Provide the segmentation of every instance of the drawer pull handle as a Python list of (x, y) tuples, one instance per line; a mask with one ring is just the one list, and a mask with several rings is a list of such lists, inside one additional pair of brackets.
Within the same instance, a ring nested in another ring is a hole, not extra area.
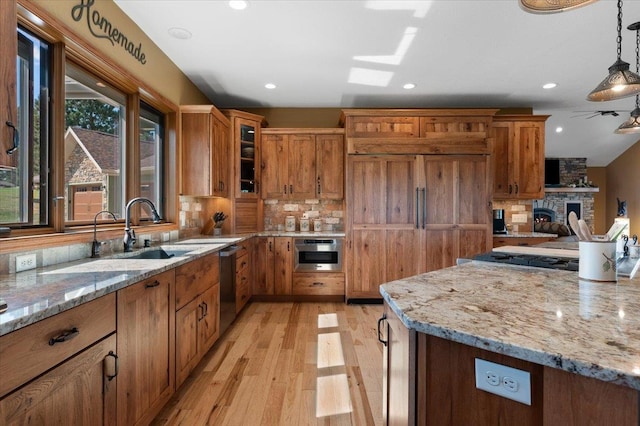
[(151, 283), (147, 283), (145, 286), (145, 288), (151, 288), (158, 287), (160, 284), (161, 283), (157, 280), (155, 280), (155, 281)]
[(378, 340), (385, 346), (387, 346), (387, 341), (382, 339), (381, 326), (382, 322), (386, 320), (386, 316), (384, 313), (381, 318), (380, 317), (378, 321), (377, 328)]
[(325, 284), (322, 282), (313, 282), (312, 285), (315, 286), (322, 286)]
[(76, 337), (79, 333), (78, 327), (74, 327), (70, 330), (64, 331), (60, 336), (54, 337), (49, 340), (49, 345), (52, 346), (56, 344), (57, 343), (62, 343), (72, 339), (72, 338)]
[(104, 369), (106, 377), (110, 381), (115, 378), (118, 374), (119, 370), (119, 359), (117, 355), (111, 350), (105, 357), (104, 362)]
[(204, 312), (203, 317), (206, 317), (208, 314), (208, 304), (206, 302), (202, 302), (204, 308)]

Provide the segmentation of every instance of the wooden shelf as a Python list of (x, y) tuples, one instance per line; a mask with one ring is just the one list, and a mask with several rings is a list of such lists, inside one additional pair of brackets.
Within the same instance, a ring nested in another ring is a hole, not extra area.
[(599, 188), (597, 187), (545, 187), (545, 193), (595, 193), (599, 192)]

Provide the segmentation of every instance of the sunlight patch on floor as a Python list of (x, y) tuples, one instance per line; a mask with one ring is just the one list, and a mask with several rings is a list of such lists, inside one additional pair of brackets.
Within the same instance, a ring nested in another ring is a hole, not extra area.
[(346, 374), (333, 375), (317, 378), (316, 407), (316, 418), (348, 413), (352, 412), (352, 406), (349, 391), (348, 379)]
[(325, 328), (338, 327), (338, 317), (336, 313), (331, 313), (329, 314), (319, 314), (318, 317), (318, 328), (321, 329)]
[(344, 366), (345, 362), (340, 337), (340, 333), (334, 332), (330, 333), (318, 334), (318, 340), (317, 367), (318, 369), (338, 366)]

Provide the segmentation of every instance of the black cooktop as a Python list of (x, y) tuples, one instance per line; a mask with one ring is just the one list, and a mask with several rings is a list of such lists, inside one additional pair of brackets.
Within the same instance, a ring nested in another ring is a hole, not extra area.
[(543, 256), (539, 255), (517, 254), (498, 252), (486, 252), (478, 255), (474, 257), (474, 260), (527, 266), (538, 267), (571, 271), (578, 271), (579, 263), (577, 259)]

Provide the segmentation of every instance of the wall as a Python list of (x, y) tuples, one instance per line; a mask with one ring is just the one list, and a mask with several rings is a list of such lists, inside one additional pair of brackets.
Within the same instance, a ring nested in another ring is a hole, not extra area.
[(310, 128), (314, 127), (325, 128), (332, 128), (339, 127), (339, 119), (341, 114), (342, 108), (248, 108), (242, 110), (263, 116), (268, 123), (268, 127), (275, 128)]
[(640, 141), (638, 141), (606, 167), (606, 181), (608, 190), (606, 196), (606, 223), (612, 224), (616, 215), (617, 207), (616, 197), (627, 201), (627, 215), (630, 219), (630, 234), (640, 234)]
[(45, 11), (55, 18), (97, 50), (103, 57), (120, 66), (134, 77), (172, 102), (177, 105), (188, 104), (205, 104), (210, 102), (204, 95), (124, 12), (112, 0), (97, 0), (92, 8), (99, 12), (101, 16), (107, 19), (133, 42), (141, 44), (146, 57), (146, 64), (142, 64), (125, 50), (118, 45), (114, 46), (106, 39), (98, 39), (91, 34), (85, 19), (77, 22), (72, 18), (71, 13), (73, 7), (81, 3), (81, 0), (20, 0), (19, 4), (33, 4)]

